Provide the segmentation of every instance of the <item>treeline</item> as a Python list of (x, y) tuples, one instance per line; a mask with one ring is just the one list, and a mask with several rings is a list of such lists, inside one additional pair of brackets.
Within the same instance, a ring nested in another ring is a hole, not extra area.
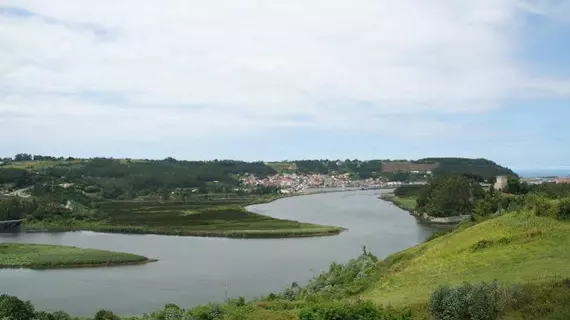
[[(53, 312), (53, 313), (42, 311), (36, 311), (33, 305), (28, 301), (23, 301), (14, 296), (4, 295), (6, 294), (0, 296), (0, 319), (11, 320), (79, 320), (80, 318), (71, 317), (70, 315), (62, 311)], [(91, 320), (120, 320), (120, 317), (116, 315), (112, 312), (107, 310), (99, 310)]]
[(346, 173), (353, 174), (355, 178), (363, 179), (381, 176), (382, 170), (382, 161), (378, 160), (362, 161), (354, 159), (354, 160), (347, 159), (343, 161), (339, 160), (304, 160), (292, 161), (295, 165), (297, 169), (297, 173), (306, 174), (342, 174)]
[(492, 161), (486, 159), (454, 158), (423, 158), (413, 162), (418, 163), (438, 163), (438, 166), (433, 170), (434, 174), (439, 175), (459, 174), (463, 175), (468, 174), (472, 176), (477, 176), (481, 178), (485, 181), (490, 181), (499, 176), (510, 176), (517, 177), (517, 174), (510, 169), (499, 165)]
[[(479, 182), (467, 176), (461, 175), (443, 175), (433, 177), (428, 184), (416, 190), (418, 196), (417, 203), (417, 211), (428, 214), (433, 217), (447, 217), (472, 214), (477, 203), (481, 201), (485, 201), (485, 193)], [(408, 193), (413, 190), (407, 190)]]
[[(122, 160), (107, 158), (95, 158), (78, 162), (58, 162), (50, 166), (40, 166), (28, 170), (8, 167), (0, 168), (0, 184), (9, 184), (14, 189), (40, 185), (56, 185), (65, 183), (74, 185), (87, 193), (98, 193), (101, 197), (109, 199), (130, 199), (143, 195), (154, 193), (169, 193), (177, 189), (194, 189), (200, 193), (222, 193), (232, 192), (240, 186), (240, 175), (253, 174), (260, 177), (276, 174), (275, 170), (261, 162), (247, 162), (227, 160), (201, 161), (179, 161), (172, 158), (161, 160)], [(251, 192), (264, 194), (276, 191), (267, 189), (257, 188)]]
[(424, 178), (424, 173), (420, 174), (415, 174), (412, 169), (400, 170), (392, 170), (391, 168), (398, 164), (403, 168), (424, 165), (433, 165), (434, 169), (432, 170), (434, 175), (443, 175), (456, 174), (469, 175), (480, 181), (491, 181), (498, 176), (503, 175), (517, 177), (516, 173), (509, 169), (499, 165), (492, 161), (485, 159), (453, 158), (426, 158), (413, 161), (401, 160), (373, 160), (365, 161), (345, 159), (344, 161), (340, 160), (304, 160), (287, 162), (295, 164), (298, 173), (308, 174), (313, 173), (319, 174), (346, 173), (352, 174), (359, 178), (381, 177), (396, 181), (411, 181)]
[(547, 216), (560, 219), (570, 218), (570, 184), (547, 183), (534, 185), (529, 185), (514, 177), (509, 177), (506, 188), (499, 192), (491, 186), (487, 189), (483, 188), (477, 179), (470, 175), (451, 175), (433, 176), (426, 185), (408, 185), (397, 188), (394, 192), (394, 196), (406, 198), (415, 198), (417, 203), (415, 210), (421, 214), (425, 213), (433, 217), (448, 217), (462, 215), (472, 215), (475, 220), (483, 219), (500, 211), (533, 211), (536, 215)]
[(66, 208), (65, 203), (61, 201), (37, 200), (22, 199), (18, 197), (4, 197), (0, 199), (0, 221), (9, 220), (29, 219), (44, 220), (60, 220), (73, 218), (78, 219), (83, 219), (88, 217), (80, 210), (71, 210), (70, 208)]
[(2, 161), (5, 162), (16, 162), (37, 161), (54, 161), (71, 160), (75, 160), (73, 159), (75, 158), (71, 157), (66, 158), (62, 157), (47, 156), (41, 155), (34, 155), (26, 153), (20, 153), (18, 154), (17, 154), (13, 157), (3, 158)]
[(11, 220), (17, 220), (21, 219), (25, 216), (32, 213), (37, 209), (37, 205), (31, 202), (22, 200), (16, 197), (6, 197), (4, 198), (0, 198), (0, 221)]
[(33, 184), (32, 173), (27, 170), (23, 169), (11, 168), (0, 168), (0, 184), (12, 184), (16, 188), (22, 188), (29, 185)]

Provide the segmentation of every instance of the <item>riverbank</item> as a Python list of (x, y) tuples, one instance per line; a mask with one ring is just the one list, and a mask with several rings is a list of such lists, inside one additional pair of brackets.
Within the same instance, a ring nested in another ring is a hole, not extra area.
[[(178, 319), (187, 316), (208, 319), (292, 320), (299, 319), (321, 319), (320, 315), (325, 314), (336, 319), (352, 319), (364, 314), (371, 319), (429, 319), (436, 318), (429, 298), (443, 285), (443, 290), (438, 291), (440, 295), (449, 296), (455, 293), (455, 287), (468, 281), (461, 287), (477, 294), (450, 306), (461, 309), (462, 314), (476, 312), (485, 319), (568, 319), (570, 312), (567, 301), (570, 297), (570, 271), (567, 267), (570, 262), (570, 254), (566, 245), (570, 239), (570, 222), (538, 216), (531, 212), (512, 212), (461, 229), (394, 254), (380, 261), (363, 247), (361, 256), (342, 264), (333, 263), (329, 270), (314, 278), (306, 285), (295, 284), (279, 292), (271, 293), (249, 301), (242, 297), (185, 309), (171, 303), (153, 313), (152, 318), (160, 319), (169, 314)], [(148, 316), (135, 316), (123, 319), (148, 320)], [(466, 304), (483, 307), (466, 310)], [(449, 309), (449, 300), (444, 300), (443, 308)]]
[(275, 201), (281, 197), (266, 197), (246, 202), (240, 200), (226, 201), (170, 202), (142, 201), (108, 202), (96, 204), (97, 219), (84, 220), (70, 219), (55, 221), (26, 221), (23, 225), (23, 230), (27, 232), (45, 232), (88, 231), (131, 234), (149, 234), (206, 237), (247, 238), (290, 238), (328, 236), (337, 235), (343, 231), (343, 227), (321, 225), (275, 218), (251, 212), (245, 209), (246, 205), (257, 204)]
[(10, 243), (0, 243), (0, 269), (5, 268), (54, 269), (77, 268), (102, 267), (134, 265), (144, 264), (157, 261), (143, 256), (133, 254), (91, 249), (85, 249), (69, 246), (31, 244)]
[(404, 197), (397, 196), (392, 193), (382, 194), (379, 198), (382, 200), (387, 201), (400, 208), (401, 209), (406, 211), (424, 223), (437, 226), (456, 225), (464, 221), (471, 219), (470, 215), (457, 216), (445, 217), (433, 217), (426, 214), (421, 214), (416, 211), (417, 197), (412, 196)]
[(406, 211), (415, 216), (419, 216), (415, 211), (416, 206), (417, 202), (417, 197), (399, 197), (395, 195), (392, 193), (385, 193), (378, 197), (382, 200), (390, 202), (401, 209)]
[(290, 221), (300, 226), (297, 228), (292, 228), (288, 229), (280, 228), (273, 230), (218, 230), (189, 230), (182, 228), (171, 228), (128, 226), (116, 226), (105, 224), (76, 221), (72, 221), (66, 226), (56, 223), (27, 223), (22, 231), (33, 233), (46, 232), (60, 232), (89, 231), (105, 233), (109, 233), (141, 235), (150, 234), (172, 236), (207, 237), (234, 238), (252, 239), (291, 238), (313, 237), (338, 235), (346, 229), (338, 227), (330, 226), (332, 227), (307, 224)]

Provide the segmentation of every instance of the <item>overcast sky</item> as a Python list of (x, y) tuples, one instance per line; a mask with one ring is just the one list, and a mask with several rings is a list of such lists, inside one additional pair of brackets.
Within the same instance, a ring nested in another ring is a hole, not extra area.
[(0, 0), (0, 151), (5, 157), (19, 152), (68, 156), (105, 156), (143, 158), (215, 159), (274, 160), (309, 158), (417, 158), (431, 156), (485, 157), (515, 168), (570, 167), (570, 1), (528, 0), (291, 0), (285, 1), (191, 0)]

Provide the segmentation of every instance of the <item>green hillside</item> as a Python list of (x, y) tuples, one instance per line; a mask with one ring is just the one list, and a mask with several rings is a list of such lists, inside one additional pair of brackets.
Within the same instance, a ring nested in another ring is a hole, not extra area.
[(417, 246), (389, 256), (382, 265), (382, 278), (363, 294), (363, 298), (382, 304), (405, 305), (412, 305), (425, 302), (432, 291), (441, 285), (456, 285), (465, 281), (476, 282), (499, 280), (503, 283), (546, 283), (570, 277), (570, 251), (567, 246), (570, 241), (570, 221), (562, 221), (547, 217), (539, 217), (530, 213), (524, 212), (507, 214), (464, 229), (459, 229), (453, 232)]
[(438, 165), (434, 172), (436, 174), (469, 174), (479, 176), (486, 180), (494, 178), (501, 175), (516, 176), (516, 173), (510, 169), (499, 165), (493, 161), (485, 159), (456, 158), (450, 157), (452, 158), (426, 158), (415, 161), (415, 163), (437, 163)]

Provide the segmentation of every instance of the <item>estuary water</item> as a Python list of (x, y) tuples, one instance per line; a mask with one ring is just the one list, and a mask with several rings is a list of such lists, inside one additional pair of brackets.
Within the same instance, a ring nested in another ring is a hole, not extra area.
[(382, 190), (368, 190), (307, 195), (282, 199), (266, 204), (250, 206), (248, 210), (274, 217), (343, 227), (348, 230), (337, 236), (290, 239), (237, 239), (142, 235), (128, 235), (85, 232), (0, 234), (0, 242), (36, 243), (74, 246), (135, 253), (160, 260), (146, 265), (100, 268), (50, 270), (0, 269), (0, 293), (7, 293), (33, 302), (36, 308), (50, 311), (63, 310), (75, 316), (92, 315), (101, 308), (109, 309), (121, 315), (134, 315), (155, 311), (170, 302), (186, 307), (223, 300), (227, 297), (243, 296), (249, 298), (283, 290), (293, 282), (304, 284), (316, 274), (326, 270), (332, 261), (342, 263), (359, 255), (363, 244), (381, 258), (423, 241), (437, 229), (419, 224), (411, 215), (387, 202), (377, 199)]

